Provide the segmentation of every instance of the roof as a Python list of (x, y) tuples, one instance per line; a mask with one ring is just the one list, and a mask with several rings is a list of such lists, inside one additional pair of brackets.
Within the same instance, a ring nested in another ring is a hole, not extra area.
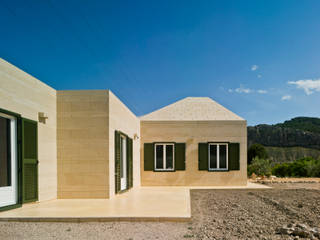
[(208, 97), (188, 97), (155, 111), (140, 117), (141, 121), (201, 121), (224, 120), (238, 120), (243, 121), (244, 119), (235, 114), (210, 98)]

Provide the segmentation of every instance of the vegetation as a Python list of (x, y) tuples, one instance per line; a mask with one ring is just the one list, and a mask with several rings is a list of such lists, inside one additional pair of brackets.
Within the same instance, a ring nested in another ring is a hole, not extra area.
[(268, 154), (264, 146), (260, 144), (252, 144), (248, 150), (248, 164), (251, 164), (252, 160), (257, 157), (261, 159), (266, 159), (268, 158)]
[(279, 163), (292, 162), (298, 159), (300, 159), (309, 156), (315, 159), (317, 159), (320, 155), (320, 150), (300, 147), (265, 147), (270, 160), (274, 163)]
[(302, 158), (289, 163), (273, 164), (269, 159), (265, 159), (257, 157), (255, 157), (250, 165), (248, 165), (248, 176), (251, 176), (253, 173), (258, 176), (267, 176), (274, 175), (278, 177), (320, 177), (320, 158), (316, 159), (309, 157)]
[(314, 158), (310, 157), (307, 157), (300, 159), (290, 163), (284, 163), (275, 165), (272, 169), (272, 174), (277, 176), (280, 177), (320, 177), (320, 158), (316, 160)]
[(251, 127), (248, 127), (248, 143), (250, 147), (253, 144), (257, 143), (261, 144), (265, 146), (284, 147), (296, 147), (298, 146), (307, 148), (318, 149), (320, 150), (320, 118), (316, 118), (298, 117), (282, 123), (274, 125), (268, 125), (264, 124)]
[(248, 165), (248, 175), (250, 176), (254, 173), (255, 175), (262, 176), (271, 176), (272, 171), (272, 167), (271, 162), (269, 159), (265, 159), (257, 157), (255, 157), (252, 161), (250, 165)]
[(195, 235), (186, 234), (182, 237), (187, 238), (193, 238), (194, 236)]
[(283, 164), (278, 164), (274, 166), (272, 170), (272, 174), (279, 177), (287, 177), (291, 175), (290, 172), (290, 165), (287, 163), (281, 163)]
[(281, 177), (320, 177), (320, 118), (298, 117), (278, 124), (272, 125), (263, 124), (251, 127), (248, 127), (248, 174), (250, 175), (254, 173), (261, 176), (263, 175), (267, 176), (272, 174)]
[(275, 125), (287, 128), (299, 129), (305, 131), (311, 132), (318, 133), (320, 134), (320, 118), (301, 117), (297, 117), (280, 124)]

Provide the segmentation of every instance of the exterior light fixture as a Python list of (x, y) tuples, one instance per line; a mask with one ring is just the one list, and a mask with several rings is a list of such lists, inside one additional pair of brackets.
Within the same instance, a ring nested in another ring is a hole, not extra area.
[(38, 118), (39, 122), (45, 124), (47, 119), (49, 118), (44, 114), (46, 113), (42, 112), (39, 112), (38, 114)]
[(139, 138), (139, 137), (137, 133), (135, 133), (134, 136), (134, 140), (140, 139)]

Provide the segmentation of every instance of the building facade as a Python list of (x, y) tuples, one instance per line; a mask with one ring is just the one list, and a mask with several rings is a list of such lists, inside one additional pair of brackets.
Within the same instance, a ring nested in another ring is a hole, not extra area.
[(93, 90), (57, 91), (0, 58), (0, 209), (4, 210), (20, 206), (24, 203), (54, 199), (89, 198), (109, 198), (140, 186), (234, 186), (247, 184), (246, 163), (247, 140), (246, 121), (209, 98), (186, 98), (161, 109), (141, 117), (137, 117), (109, 90)]

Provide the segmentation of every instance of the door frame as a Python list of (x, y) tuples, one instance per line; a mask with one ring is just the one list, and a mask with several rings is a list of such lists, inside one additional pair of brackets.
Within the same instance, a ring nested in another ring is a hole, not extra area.
[[(4, 120), (9, 122), (5, 125), (10, 134), (10, 137), (7, 136), (7, 141), (9, 140), (8, 146), (7, 144), (7, 150), (9, 146), (10, 151), (7, 155), (7, 163), (9, 159), (9, 167), (7, 164), (7, 168), (8, 174), (7, 179), (11, 179), (9, 181), (10, 184), (5, 185), (0, 187), (1, 195), (2, 199), (3, 197), (4, 202), (0, 203), (4, 206), (13, 205), (11, 204), (16, 204), (18, 200), (18, 182), (17, 170), (18, 166), (17, 161), (17, 120), (14, 116), (2, 113), (0, 113), (0, 118), (6, 119)], [(8, 199), (5, 198), (8, 197)]]
[[(120, 176), (120, 191), (124, 191), (128, 189), (128, 163), (129, 165), (128, 158), (128, 139), (126, 135), (120, 134), (120, 159), (123, 157), (123, 153), (125, 153), (125, 160), (123, 159), (122, 161), (120, 160), (120, 172), (123, 171), (124, 175), (123, 176), (125, 177), (121, 178), (121, 174)], [(123, 181), (125, 182), (125, 188), (122, 189), (122, 179), (124, 179)], [(123, 139), (125, 143), (125, 152), (123, 149)], [(123, 164), (124, 163), (126, 164)]]
[[(115, 143), (114, 146), (114, 160), (115, 166), (114, 170), (115, 182), (115, 194), (120, 194), (125, 192), (129, 190), (133, 187), (133, 139), (131, 139), (128, 135), (121, 131), (115, 129), (114, 134)], [(126, 139), (127, 146), (126, 147), (127, 160), (126, 165), (127, 180), (126, 187), (125, 189), (121, 190), (121, 180), (120, 173), (118, 169), (120, 170), (120, 147), (121, 149), (120, 144), (121, 136), (125, 137)], [(118, 146), (117, 148), (118, 144), (119, 142), (119, 148)]]
[(16, 184), (17, 190), (17, 203), (11, 205), (0, 207), (0, 211), (3, 211), (12, 209), (17, 208), (22, 206), (22, 133), (21, 129), (22, 125), (22, 119), (20, 114), (3, 109), (0, 108), (0, 113), (2, 113), (16, 118), (16, 131), (17, 135), (16, 140), (16, 168), (17, 180)]

